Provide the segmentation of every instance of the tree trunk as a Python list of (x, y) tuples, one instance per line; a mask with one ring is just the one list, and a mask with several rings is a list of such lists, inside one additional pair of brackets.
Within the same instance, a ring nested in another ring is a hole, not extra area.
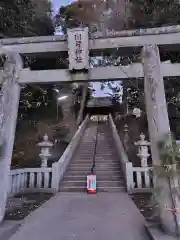
[(69, 129), (69, 133), (67, 137), (68, 141), (70, 141), (73, 136), (75, 132), (75, 120), (74, 113), (72, 109), (74, 101), (74, 96), (73, 96), (71, 88), (69, 89), (61, 90), (69, 97), (66, 100), (61, 102), (61, 106), (63, 114), (63, 122), (64, 126), (68, 128)]
[(88, 87), (88, 83), (85, 83), (83, 87), (82, 97), (80, 105), (80, 109), (78, 115), (76, 123), (76, 129), (77, 129), (83, 118), (83, 115), (85, 104), (87, 93)]
[(127, 81), (123, 81), (123, 94), (122, 98), (123, 104), (124, 108), (123, 106), (124, 110), (124, 114), (128, 114), (128, 96), (127, 85)]

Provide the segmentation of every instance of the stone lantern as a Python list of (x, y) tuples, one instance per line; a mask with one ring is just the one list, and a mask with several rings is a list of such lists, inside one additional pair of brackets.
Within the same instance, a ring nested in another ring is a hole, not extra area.
[(141, 166), (143, 167), (147, 167), (147, 160), (150, 155), (148, 152), (148, 148), (150, 145), (150, 141), (149, 143), (146, 139), (145, 141), (145, 136), (142, 132), (140, 135), (140, 139), (139, 141), (134, 143), (136, 147), (137, 145), (138, 147), (138, 152), (137, 156), (140, 157), (141, 161)]
[(50, 152), (50, 148), (52, 148), (53, 144), (53, 143), (48, 140), (48, 136), (46, 133), (43, 137), (43, 141), (37, 144), (41, 149), (41, 151), (39, 155), (41, 159), (41, 167), (47, 167), (47, 162), (49, 158), (52, 154)]
[(124, 126), (124, 144), (127, 151), (128, 151), (128, 147), (129, 135), (129, 131), (128, 126), (126, 123)]

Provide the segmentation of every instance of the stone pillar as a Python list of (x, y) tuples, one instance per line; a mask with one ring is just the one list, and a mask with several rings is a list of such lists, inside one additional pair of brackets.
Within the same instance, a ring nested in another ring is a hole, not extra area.
[[(159, 155), (158, 146), (158, 141), (166, 135), (170, 133), (170, 128), (167, 109), (166, 103), (164, 86), (163, 79), (161, 72), (159, 50), (156, 45), (145, 45), (142, 50), (142, 55), (144, 75), (144, 85), (145, 99), (149, 133), (151, 145), (151, 150), (153, 165), (160, 165), (161, 163)], [(158, 197), (159, 211), (160, 219), (164, 230), (170, 233), (176, 233), (177, 229), (178, 216), (167, 210), (167, 206), (171, 210), (173, 207), (173, 203), (172, 198), (170, 192), (170, 185), (166, 177), (157, 177), (155, 183), (156, 187), (160, 189), (160, 194), (158, 190)]]
[(19, 105), (20, 91), (20, 85), (18, 84), (18, 80), (20, 73), (21, 68), (22, 70), (22, 64), (20, 56), (17, 54), (8, 52), (3, 49), (0, 49), (0, 54), (6, 54), (7, 58), (4, 69), (4, 76), (3, 74), (4, 79), (3, 84), (1, 89), (0, 102), (0, 223), (4, 217), (7, 198), (10, 186), (10, 171), (12, 155), (14, 143), (17, 118)]
[(144, 88), (145, 96), (146, 110), (148, 122), (149, 133), (151, 141), (151, 148), (153, 159), (153, 164), (158, 164), (161, 162), (157, 162), (159, 158), (157, 148), (157, 141), (165, 135), (165, 134), (170, 133), (170, 128), (167, 110), (164, 87), (163, 78), (161, 75), (160, 66), (160, 60), (158, 47), (155, 45), (148, 45), (143, 47), (142, 54), (143, 61), (144, 77)]

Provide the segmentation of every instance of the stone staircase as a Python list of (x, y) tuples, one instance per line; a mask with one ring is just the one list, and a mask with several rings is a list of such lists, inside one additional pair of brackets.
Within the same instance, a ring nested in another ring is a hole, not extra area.
[(108, 123), (98, 123), (89, 122), (76, 153), (69, 165), (68, 169), (64, 176), (64, 178), (60, 185), (60, 192), (86, 192), (86, 179), (87, 175), (91, 172), (91, 168), (93, 163), (94, 155), (95, 153), (95, 173), (97, 177), (97, 192), (116, 192), (123, 191), (124, 189), (123, 175), (121, 170), (119, 161), (117, 157), (116, 152)]
[(123, 178), (123, 174), (121, 168), (119, 159), (118, 159), (113, 139), (111, 133), (110, 126), (107, 124), (100, 123), (98, 129), (98, 136), (96, 150), (95, 161), (96, 165), (95, 166), (95, 170), (97, 178), (97, 187), (98, 191), (109, 192), (117, 192), (125, 190), (125, 187)]

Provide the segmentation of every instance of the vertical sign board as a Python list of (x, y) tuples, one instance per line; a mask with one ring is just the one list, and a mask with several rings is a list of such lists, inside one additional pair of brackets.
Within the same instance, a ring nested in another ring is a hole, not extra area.
[(69, 69), (70, 71), (75, 70), (80, 70), (89, 69), (89, 46), (88, 41), (89, 43), (88, 34), (88, 28), (77, 28), (73, 29), (68, 29), (67, 33), (68, 37), (68, 45), (69, 63)]
[(96, 175), (90, 174), (92, 175), (88, 175), (87, 178), (87, 192), (90, 193), (96, 193)]

